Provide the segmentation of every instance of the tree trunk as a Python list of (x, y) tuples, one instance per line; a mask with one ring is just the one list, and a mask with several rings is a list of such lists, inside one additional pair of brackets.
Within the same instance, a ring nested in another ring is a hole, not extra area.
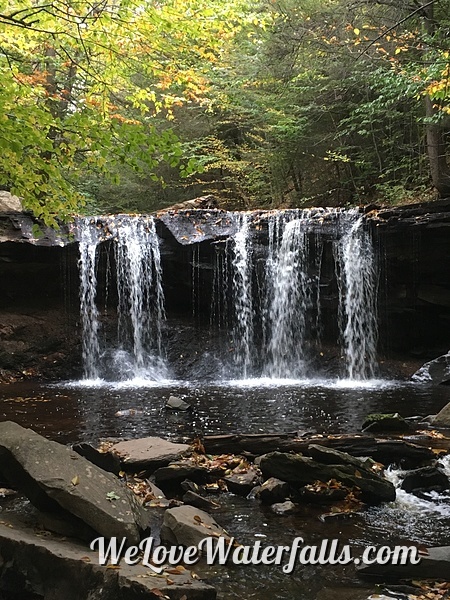
[[(430, 167), (430, 171), (432, 182), (441, 197), (446, 197), (450, 196), (450, 168), (447, 161), (447, 151), (446, 144), (443, 137), (443, 128), (437, 123), (427, 122), (426, 129), (427, 149)], [(434, 5), (432, 4), (424, 9), (425, 19), (425, 30), (428, 35), (432, 37), (435, 32)], [(427, 120), (436, 119), (437, 111), (430, 96), (426, 96), (425, 101), (425, 112)]]

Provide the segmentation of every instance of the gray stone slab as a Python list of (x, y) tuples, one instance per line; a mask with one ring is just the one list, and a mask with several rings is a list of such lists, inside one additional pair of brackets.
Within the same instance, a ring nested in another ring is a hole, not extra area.
[(78, 518), (102, 536), (109, 537), (126, 537), (131, 545), (139, 542), (141, 532), (146, 528), (146, 518), (142, 507), (135, 496), (118, 478), (96, 466), (67, 447), (46, 438), (13, 422), (2, 422), (0, 426), (0, 461), (4, 475), (12, 485), (24, 493), (36, 507), (44, 511), (64, 510)]
[(181, 458), (189, 450), (189, 446), (185, 444), (174, 443), (158, 437), (147, 437), (134, 440), (123, 441), (113, 445), (110, 451), (119, 457), (123, 468), (127, 470), (146, 470), (153, 471)]

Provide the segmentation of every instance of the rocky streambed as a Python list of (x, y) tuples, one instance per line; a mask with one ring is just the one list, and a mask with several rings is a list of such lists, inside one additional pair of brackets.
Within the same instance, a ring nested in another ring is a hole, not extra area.
[[(397, 542), (419, 549), (419, 565), (359, 565), (352, 564), (302, 565), (297, 561), (290, 572), (282, 569), (288, 558), (287, 551), (278, 564), (252, 564), (242, 548), (263, 548), (294, 543), (315, 546), (334, 540), (341, 546), (350, 545), (358, 560), (369, 540), (379, 545), (392, 544), (396, 536), (370, 534), (366, 528), (378, 513), (379, 522), (395, 511), (400, 496), (449, 508), (450, 438), (411, 419), (391, 415), (369, 419), (362, 434), (254, 434), (202, 435), (184, 445), (153, 436), (128, 440), (104, 439), (96, 447), (85, 442), (71, 447), (50, 440), (13, 422), (0, 423), (0, 595), (4, 599), (66, 598), (70, 600), (160, 598), (180, 599), (249, 598), (324, 598), (333, 584), (335, 597), (364, 599), (380, 591), (367, 576), (377, 577), (377, 583), (387, 584), (386, 598), (447, 598), (449, 586), (450, 548), (442, 544), (424, 544), (416, 534), (397, 536)], [(205, 538), (211, 540), (211, 549), (222, 543), (237, 553), (227, 564), (209, 564), (205, 554), (185, 563), (162, 549), (198, 547)], [(114, 552), (100, 565), (99, 544), (90, 546), (93, 539), (124, 541), (122, 560), (114, 560)], [(144, 555), (149, 541), (156, 553)], [(389, 596), (393, 580), (397, 595)], [(258, 576), (263, 587), (254, 591)]]

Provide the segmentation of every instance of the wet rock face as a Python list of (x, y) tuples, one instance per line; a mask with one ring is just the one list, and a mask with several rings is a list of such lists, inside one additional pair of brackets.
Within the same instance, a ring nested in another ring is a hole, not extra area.
[(207, 513), (202, 510), (188, 505), (183, 506), (167, 509), (164, 514), (164, 520), (160, 533), (162, 541), (167, 544), (172, 545), (195, 546), (205, 538), (213, 536), (217, 539), (218, 535), (228, 540), (231, 539), (223, 528)]
[(135, 497), (125, 485), (113, 475), (97, 467), (65, 446), (47, 439), (32, 431), (12, 422), (2, 422), (0, 426), (0, 459), (2, 471), (7, 480), (25, 494), (36, 507), (44, 511), (69, 513), (91, 528), (95, 532), (106, 537), (127, 537), (129, 544), (137, 544), (147, 525), (145, 516)]
[(445, 354), (425, 364), (417, 371), (413, 375), (411, 380), (424, 383), (443, 384), (450, 384), (450, 351)]
[(361, 461), (359, 468), (351, 464), (336, 464), (324, 465), (308, 457), (277, 452), (272, 452), (260, 458), (259, 465), (264, 477), (277, 477), (297, 488), (319, 481), (327, 482), (333, 479), (349, 487), (356, 487), (360, 489), (362, 501), (372, 505), (385, 501), (394, 501), (396, 496), (394, 485), (376, 474), (368, 471)]

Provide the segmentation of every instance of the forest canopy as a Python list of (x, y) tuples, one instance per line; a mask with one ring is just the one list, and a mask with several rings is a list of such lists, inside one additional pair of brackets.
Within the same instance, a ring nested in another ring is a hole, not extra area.
[(23, 198), (24, 206), (51, 225), (78, 212), (133, 211), (147, 212), (202, 194), (214, 193), (224, 208), (289, 207), (359, 204), (372, 202), (399, 203), (450, 195), (450, 175), (446, 158), (450, 120), (449, 88), (450, 1), (292, 0), (231, 1), (207, 0), (100, 0), (0, 0), (0, 186)]

